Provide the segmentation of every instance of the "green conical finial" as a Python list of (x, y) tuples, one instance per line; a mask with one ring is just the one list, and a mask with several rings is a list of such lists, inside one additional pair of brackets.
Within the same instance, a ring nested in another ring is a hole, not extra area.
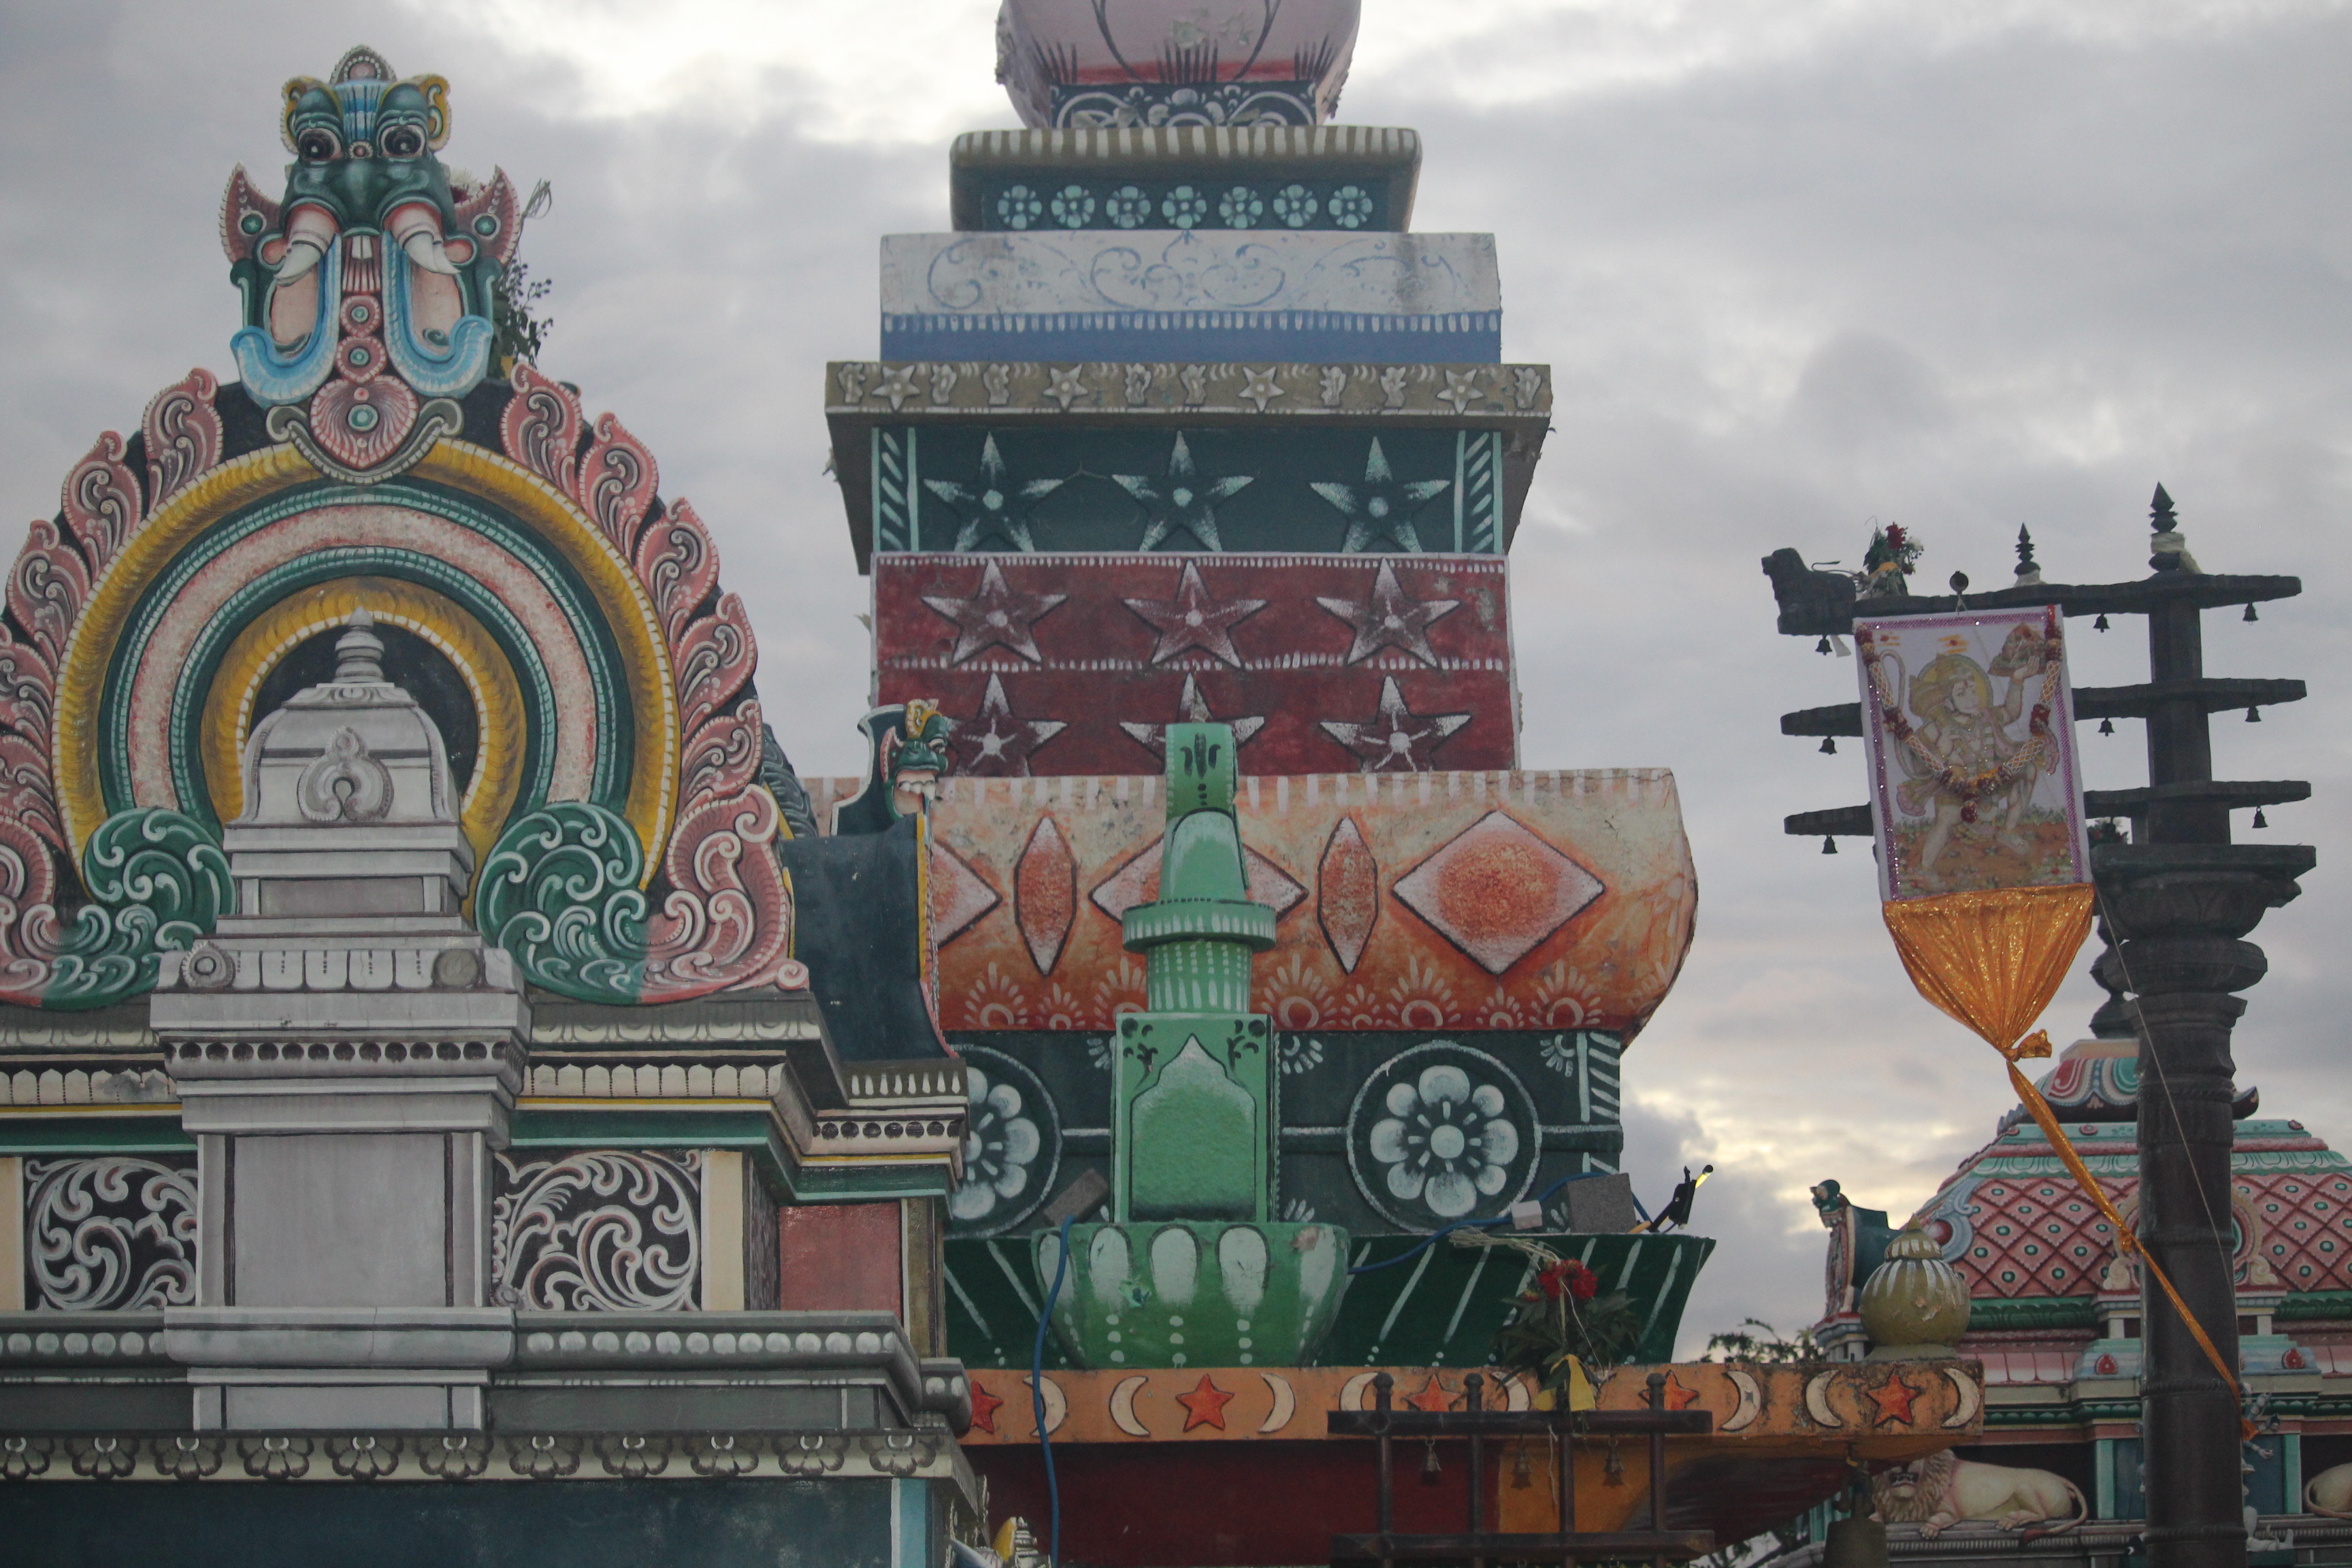
[(1067, 1267), (1071, 1288), (1055, 1300), (1053, 1322), (1073, 1358), (1097, 1369), (1302, 1363), (1336, 1314), (1346, 1280), (1348, 1233), (1326, 1223), (1277, 1221), (1275, 1192), (1278, 1083), (1272, 1019), (1250, 1009), (1252, 957), (1275, 944), (1276, 911), (1247, 899), (1246, 859), (1239, 831), (1234, 731), (1223, 723), (1174, 723), (1166, 734), (1167, 829), (1160, 848), (1159, 897), (1123, 914), (1125, 945), (1146, 957), (1147, 1009), (1118, 1019), (1110, 1098), (1110, 1220), (1070, 1228), (1039, 1235), (1035, 1257), (1041, 1280)]

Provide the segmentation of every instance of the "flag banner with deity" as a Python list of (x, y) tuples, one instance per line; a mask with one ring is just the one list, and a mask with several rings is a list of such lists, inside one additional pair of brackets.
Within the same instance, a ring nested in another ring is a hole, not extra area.
[(1885, 920), (1906, 971), (1922, 996), (1992, 1046), (2003, 1057), (2011, 1087), (2075, 1180), (2176, 1310), (2222, 1380), (2236, 1387), (2235, 1372), (2082, 1161), (2049, 1103), (2018, 1064), (2052, 1054), (2047, 1033), (2034, 1028), (2090, 933), (2095, 908), (2060, 609), (2047, 608), (1855, 622), (1854, 634), (1872, 771), (1874, 822)]
[(2091, 879), (2060, 612), (2054, 607), (1858, 622), (1853, 626), (1873, 773), (1873, 807), (1882, 896), (1889, 903), (1956, 892), (2081, 884)]

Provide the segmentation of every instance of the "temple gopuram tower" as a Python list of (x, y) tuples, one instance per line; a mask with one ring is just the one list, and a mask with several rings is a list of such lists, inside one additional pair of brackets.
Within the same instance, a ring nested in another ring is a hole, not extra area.
[(500, 343), (497, 303), (524, 214), (504, 174), (470, 181), (445, 167), (451, 87), (361, 47), (282, 94), (283, 185), (232, 175), (219, 226), (242, 321), (226, 344), (235, 379), (197, 368), (88, 450), (8, 569), (0, 653), (0, 1560), (32, 1564), (824, 1564), (929, 1568), (983, 1528), (982, 1490), (955, 1442), (971, 1404), (940, 1312), (939, 1233), (965, 1144), (965, 1072), (930, 1020), (919, 826), (822, 841), (759, 702), (757, 650), (709, 532), (626, 426)]

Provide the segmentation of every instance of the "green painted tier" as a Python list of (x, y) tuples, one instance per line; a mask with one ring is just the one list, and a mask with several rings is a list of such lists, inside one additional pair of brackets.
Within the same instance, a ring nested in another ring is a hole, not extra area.
[[(1458, 1247), (1442, 1241), (1408, 1260), (1352, 1276), (1334, 1325), (1313, 1359), (1318, 1365), (1480, 1365), (1529, 1274), (1524, 1256), (1508, 1250)], [(945, 1243), (950, 1352), (974, 1368), (1029, 1366), (1044, 1291), (1030, 1258), (1034, 1243), (1024, 1235)], [(1644, 1329), (1633, 1359), (1646, 1363), (1670, 1361), (1692, 1284), (1717, 1244), (1711, 1237), (1675, 1235), (1533, 1236), (1566, 1257), (1579, 1258), (1601, 1276), (1604, 1290), (1625, 1289)], [(1401, 1258), (1424, 1238), (1391, 1236), (1355, 1238), (1354, 1268)], [(1065, 1370), (1072, 1364), (1055, 1336), (1046, 1335), (1045, 1365)]]

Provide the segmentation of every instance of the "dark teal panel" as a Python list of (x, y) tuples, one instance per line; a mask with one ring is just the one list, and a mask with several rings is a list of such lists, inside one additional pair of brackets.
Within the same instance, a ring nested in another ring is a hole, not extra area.
[(889, 1481), (721, 1480), (689, 1478), (679, 1480), (336, 1484), (215, 1481), (197, 1485), (46, 1482), (0, 1487), (0, 1552), (8, 1562), (48, 1568), (645, 1568), (650, 1564), (693, 1564), (695, 1568), (894, 1568)]
[[(1461, 1247), (1443, 1241), (1394, 1266), (1352, 1276), (1337, 1321), (1313, 1360), (1318, 1365), (1483, 1365), (1530, 1271), (1528, 1258), (1514, 1250)], [(946, 1243), (950, 1352), (973, 1368), (1029, 1366), (1036, 1319), (1044, 1297), (1031, 1258), (1030, 1237), (1008, 1237)], [(1712, 1238), (1676, 1234), (1658, 1237), (1544, 1235), (1533, 1237), (1565, 1256), (1581, 1258), (1600, 1275), (1606, 1289), (1626, 1291), (1644, 1329), (1634, 1359), (1648, 1363), (1670, 1361), (1691, 1286), (1717, 1244)], [(1417, 1245), (1417, 1237), (1358, 1238), (1350, 1260), (1356, 1268), (1400, 1258)], [(1049, 1369), (1069, 1365), (1055, 1338), (1047, 1336), (1045, 1363)]]
[(976, 202), (982, 231), (1242, 229), (1370, 232), (1398, 229), (1395, 216), (1409, 196), (1410, 165), (1401, 176), (1374, 173), (1331, 174), (1306, 168), (1285, 169), (1279, 163), (1254, 163), (1244, 178), (1213, 164), (1172, 168), (1143, 179), (1095, 172), (995, 170), (960, 172), (959, 195)]
[(1490, 430), (1221, 426), (1182, 429), (1060, 426), (1011, 430), (956, 425), (875, 427), (870, 453), (874, 539), (878, 551), (1276, 552), (1502, 553), (1501, 435)]

